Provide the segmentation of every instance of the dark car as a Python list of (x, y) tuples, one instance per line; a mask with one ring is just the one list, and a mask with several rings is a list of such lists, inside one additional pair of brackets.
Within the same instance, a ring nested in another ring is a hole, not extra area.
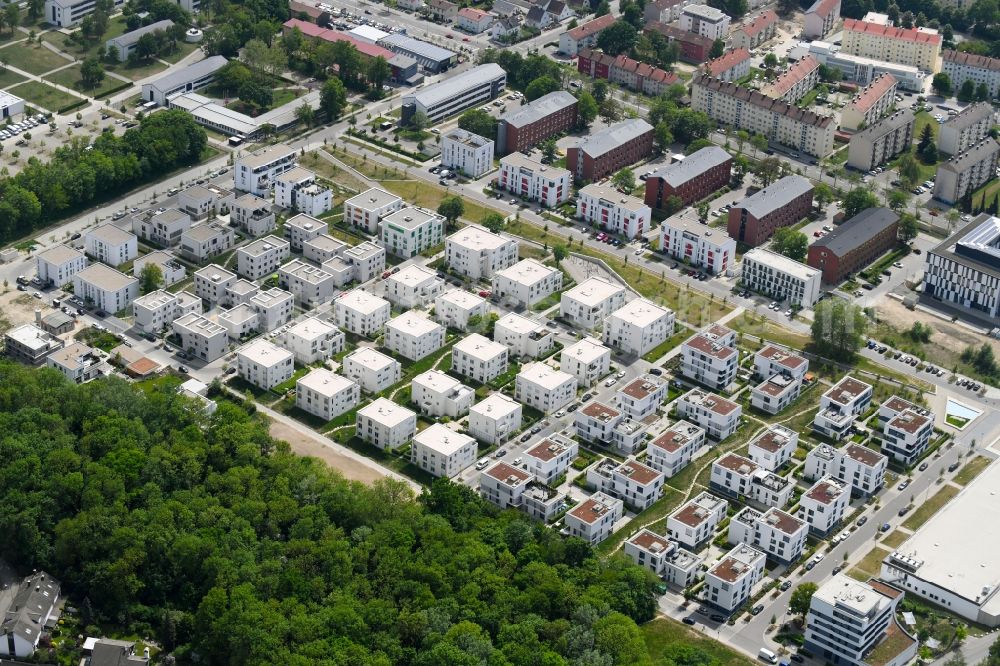
[(711, 620), (717, 622), (723, 622), (726, 620), (725, 616), (724, 616), (720, 614), (712, 614), (710, 617)]
[(903, 516), (910, 510), (910, 506), (909, 505), (902, 507), (898, 512), (898, 516)]
[(528, 441), (531, 437), (531, 433), (530, 432), (525, 434), (519, 440), (523, 443)]
[(74, 233), (70, 238), (70, 240), (76, 240), (82, 237), (80, 233)]
[(708, 615), (710, 613), (708, 608), (704, 606), (699, 606), (696, 610), (697, 614)]
[(567, 408), (567, 412), (573, 412), (578, 409), (579, 405), (576, 403), (574, 403)]
[(839, 565), (835, 566), (831, 573), (831, 575), (835, 576), (836, 575), (844, 568), (844, 565)]
[(925, 462), (921, 463), (918, 468), (918, 471), (924, 471), (928, 468), (929, 464), (929, 463), (925, 461)]
[(656, 367), (649, 369), (649, 374), (657, 376), (659, 376), (663, 374), (663, 370), (660, 368), (654, 368)]
[(592, 399), (593, 395), (589, 393), (585, 393), (581, 398), (581, 402), (586, 402)]
[(857, 520), (856, 525), (859, 527), (863, 526), (867, 521), (868, 519), (866, 516), (862, 516)]
[(804, 566), (805, 570), (810, 571), (808, 570), (812, 570), (815, 566), (816, 562), (813, 560), (809, 560)]
[(757, 615), (761, 613), (764, 609), (764, 605), (762, 604), (758, 604), (758, 605), (753, 607), (751, 610), (751, 614), (753, 615)]
[(186, 374), (188, 373), (188, 369), (184, 366), (183, 365), (178, 367), (178, 371), (181, 373)]
[(535, 425), (530, 429), (531, 434), (538, 434), (542, 430), (541, 426), (537, 425)]
[(948, 472), (953, 472), (957, 470), (959, 468), (960, 464), (959, 462), (955, 462), (948, 466)]
[(804, 663), (805, 660), (803, 656), (798, 654), (794, 654), (790, 656), (790, 658), (793, 662), (800, 663)]
[(690, 626), (696, 624), (696, 620), (692, 617), (691, 616), (687, 616), (682, 619), (683, 623)]
[(792, 585), (792, 582), (789, 580), (784, 580), (779, 587), (780, 591), (785, 591), (789, 589)]
[(892, 528), (891, 527), (889, 523), (884, 523), (879, 529), (879, 531), (884, 533), (888, 531)]

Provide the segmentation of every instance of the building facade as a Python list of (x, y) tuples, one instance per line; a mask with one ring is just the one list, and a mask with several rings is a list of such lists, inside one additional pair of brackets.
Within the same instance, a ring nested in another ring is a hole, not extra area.
[(769, 239), (777, 228), (794, 225), (806, 217), (812, 208), (813, 186), (807, 179), (796, 175), (788, 175), (771, 184), (733, 206), (728, 213), (727, 230), (731, 238), (753, 247), (760, 245)]
[(820, 295), (821, 271), (776, 253), (760, 248), (755, 248), (744, 255), (742, 265), (742, 285), (748, 289), (762, 294), (779, 301), (786, 301), (789, 305), (810, 309), (817, 301)]
[(915, 118), (912, 110), (904, 109), (853, 135), (849, 144), (847, 165), (860, 171), (867, 172), (877, 166), (883, 165), (901, 153), (909, 149), (911, 144)]

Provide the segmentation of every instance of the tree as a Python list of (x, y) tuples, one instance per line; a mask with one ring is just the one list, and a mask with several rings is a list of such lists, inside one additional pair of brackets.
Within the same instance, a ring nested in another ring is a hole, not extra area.
[(555, 138), (550, 137), (539, 144), (539, 148), (542, 153), (544, 159), (551, 161), (556, 158), (558, 147)]
[(553, 256), (556, 266), (559, 266), (562, 260), (564, 260), (568, 255), (568, 251), (565, 245), (561, 244), (557, 244), (552, 247)]
[(623, 168), (612, 176), (612, 184), (620, 190), (627, 193), (631, 193), (636, 187), (636, 181), (634, 173), (630, 168)]
[(808, 249), (808, 238), (804, 233), (794, 230), (789, 227), (781, 227), (774, 232), (772, 239), (772, 249), (773, 251), (797, 261), (802, 262), (805, 260)]
[(600, 105), (600, 115), (603, 121), (609, 124), (621, 119), (622, 114), (620, 106), (613, 98), (609, 97)]
[(295, 115), (296, 119), (307, 127), (312, 127), (315, 121), (315, 111), (308, 103), (302, 102), (295, 110)]
[(238, 61), (229, 61), (216, 72), (214, 77), (215, 83), (221, 90), (225, 96), (236, 93), (245, 83), (253, 78), (253, 74), (247, 66)]
[(908, 151), (902, 154), (899, 159), (897, 169), (899, 174), (900, 180), (907, 189), (913, 188), (921, 179), (920, 165), (912, 153)]
[(498, 213), (492, 212), (486, 214), (481, 221), (483, 227), (494, 233), (499, 233), (505, 228), (505, 217)]
[(698, 214), (698, 216), (701, 221), (706, 221), (708, 217), (711, 207), (710, 203), (708, 201), (704, 201), (700, 203), (696, 207)]
[(437, 210), (438, 214), (444, 217), (449, 227), (454, 225), (458, 218), (462, 216), (465, 212), (463, 200), (456, 196), (450, 196), (441, 201)]
[(273, 88), (262, 83), (255, 77), (244, 82), (238, 90), (238, 94), (241, 101), (254, 105), (259, 108), (266, 109), (273, 103)]
[(577, 97), (578, 103), (577, 113), (578, 119), (578, 123), (581, 129), (585, 129), (589, 127), (599, 114), (599, 106), (592, 94), (586, 91), (580, 91)]
[(844, 198), (842, 202), (845, 219), (849, 220), (861, 212), (869, 208), (873, 208), (878, 206), (878, 200), (871, 191), (864, 187), (856, 187), (849, 192)]
[(930, 143), (920, 154), (921, 159), (925, 164), (929, 164), (931, 165), (936, 164), (939, 158), (939, 153), (935, 143)]
[(96, 56), (90, 56), (84, 60), (80, 67), (81, 80), (84, 87), (90, 89), (96, 88), (102, 82), (105, 77), (105, 70)]
[(33, 21), (41, 17), (44, 12), (44, 0), (28, 0), (28, 17)]
[(654, 142), (658, 151), (662, 153), (667, 152), (674, 141), (674, 138), (669, 125), (666, 121), (661, 121), (654, 127)]
[(630, 51), (635, 45), (638, 38), (638, 33), (635, 27), (622, 20), (617, 21), (600, 33), (597, 42), (598, 47), (608, 54), (614, 56)]
[(818, 588), (818, 584), (808, 582), (798, 585), (791, 595), (789, 602), (789, 609), (794, 615), (804, 616), (808, 613), (812, 597)]
[(610, 13), (610, 5), (608, 0), (601, 0), (595, 10), (595, 18), (600, 17), (606, 15)]
[(957, 94), (957, 99), (962, 102), (970, 102), (974, 100), (976, 87), (974, 82), (970, 79), (966, 79), (962, 84)]
[(933, 329), (930, 325), (926, 325), (920, 322), (914, 322), (912, 326), (905, 332), (905, 335), (915, 342), (922, 343), (929, 343), (933, 334)]
[(927, 146), (934, 142), (934, 134), (930, 124), (929, 123), (924, 125), (918, 142), (917, 149), (918, 152), (923, 152)]
[(367, 67), (365, 75), (370, 85), (376, 93), (381, 94), (383, 85), (392, 75), (391, 67), (383, 56), (379, 56), (368, 60)]
[(157, 54), (158, 48), (158, 43), (156, 38), (153, 33), (146, 33), (141, 35), (136, 43), (135, 52), (136, 56), (141, 60), (148, 60)]
[(678, 195), (670, 195), (663, 204), (663, 209), (668, 217), (680, 211), (684, 206), (683, 200)]
[(976, 86), (975, 99), (977, 102), (988, 101), (990, 97), (990, 93), (989, 88), (985, 82), (981, 82)]
[(725, 41), (720, 39), (716, 39), (713, 43), (710, 50), (709, 54), (709, 58), (713, 59), (722, 56), (725, 52)]
[(860, 307), (839, 299), (828, 299), (818, 303), (814, 310), (814, 320), (811, 327), (812, 346), (817, 354), (838, 361), (847, 362), (851, 361), (864, 338), (867, 326), (867, 320)]
[(148, 262), (142, 266), (140, 274), (140, 288), (143, 294), (147, 294), (160, 288), (163, 282), (163, 276), (161, 268), (156, 264), (152, 262)]
[(946, 97), (950, 96), (952, 93), (952, 86), (950, 78), (948, 74), (944, 72), (940, 72), (935, 74), (932, 80), (932, 89), (939, 95)]
[(476, 135), (491, 139), (496, 136), (496, 119), (490, 114), (480, 108), (474, 108), (463, 113), (458, 120), (458, 126), (462, 129)]
[(4, 10), (5, 19), (12, 32), (16, 31), (17, 26), (20, 24), (20, 8), (18, 3), (11, 2), (10, 4), (7, 4)]
[(906, 190), (892, 188), (887, 191), (887, 204), (889, 208), (895, 211), (899, 211), (905, 207), (909, 200), (910, 195)]
[(608, 95), (609, 85), (607, 81), (603, 79), (595, 79), (591, 86), (591, 93), (596, 101), (600, 104), (606, 99)]
[(758, 133), (754, 133), (751, 137), (750, 141), (752, 146), (754, 147), (756, 151), (763, 152), (767, 150), (769, 143), (767, 137)]
[(776, 55), (772, 52), (768, 52), (765, 56), (763, 60), (764, 67), (768, 69), (774, 69), (778, 63), (778, 59)]
[(430, 123), (429, 119), (425, 113), (418, 111), (411, 116), (409, 120), (409, 127), (416, 131), (421, 131), (427, 128)]
[(919, 230), (916, 218), (914, 216), (907, 214), (903, 214), (899, 219), (898, 235), (899, 239), (905, 243), (910, 241), (917, 236)]
[(769, 156), (759, 161), (753, 169), (753, 173), (763, 187), (767, 187), (778, 178), (780, 171), (780, 161), (777, 157)]
[(107, 44), (105, 51), (105, 60), (111, 63), (115, 63), (120, 62), (120, 52), (118, 48), (115, 44)]
[(320, 91), (320, 111), (324, 113), (328, 122), (333, 122), (339, 119), (347, 105), (347, 93), (346, 88), (341, 80), (336, 77), (331, 77), (325, 81)]
[(818, 210), (823, 211), (827, 205), (835, 200), (835, 195), (832, 188), (828, 185), (824, 183), (817, 183), (814, 188), (813, 196)]
[(524, 95), (527, 101), (533, 101), (545, 95), (555, 91), (561, 89), (561, 85), (558, 80), (550, 76), (546, 75), (535, 79), (525, 88)]

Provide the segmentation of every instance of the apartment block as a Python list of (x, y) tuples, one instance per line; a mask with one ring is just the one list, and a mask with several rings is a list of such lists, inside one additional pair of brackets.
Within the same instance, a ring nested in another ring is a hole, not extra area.
[(361, 390), (367, 393), (379, 393), (397, 384), (401, 378), (401, 366), (400, 362), (370, 347), (359, 347), (343, 358), (341, 373), (352, 380), (360, 386)]
[(360, 391), (358, 385), (348, 379), (325, 368), (315, 368), (296, 382), (296, 406), (309, 413), (328, 421), (356, 407), (360, 398)]
[(533, 259), (524, 259), (510, 267), (496, 272), (493, 277), (492, 284), (493, 295), (504, 302), (526, 307), (530, 307), (561, 289), (563, 276), (558, 268), (549, 267)]
[(808, 370), (809, 362), (805, 358), (773, 344), (768, 344), (760, 349), (754, 356), (754, 376), (758, 378), (767, 378), (777, 374), (789, 374), (795, 379), (801, 381)]
[(577, 436), (586, 441), (608, 444), (613, 442), (615, 429), (624, 419), (623, 415), (618, 409), (595, 400), (589, 403), (575, 413), (574, 423)]
[(579, 446), (575, 441), (559, 434), (552, 434), (527, 449), (523, 454), (525, 467), (540, 483), (549, 484), (567, 471), (571, 463), (578, 456)]
[(942, 37), (936, 30), (925, 28), (904, 28), (845, 17), (843, 29), (843, 51), (849, 54), (912, 66), (933, 74), (941, 70), (942, 59), (940, 53)]
[(230, 221), (236, 224), (238, 228), (254, 238), (272, 232), (276, 226), (276, 217), (272, 209), (270, 202), (255, 195), (247, 193), (241, 196), (234, 201), (230, 209)]
[(740, 422), (742, 414), (742, 408), (737, 404), (713, 393), (708, 393), (698, 389), (694, 389), (679, 398), (676, 404), (677, 413), (680, 418), (690, 421), (703, 428), (708, 436), (715, 441), (721, 441), (734, 433)]
[(494, 340), (507, 346), (514, 357), (525, 358), (537, 358), (551, 349), (554, 343), (554, 337), (546, 327), (532, 320), (514, 313), (509, 313), (496, 322), (494, 329)]
[(134, 277), (126, 275), (106, 265), (98, 263), (89, 266), (73, 275), (72, 280), (75, 296), (88, 304), (109, 313), (116, 313), (130, 306), (133, 301), (139, 294), (139, 281)]
[(675, 260), (683, 261), (694, 268), (700, 268), (714, 275), (729, 275), (735, 262), (737, 243), (725, 233), (689, 221), (681, 217), (672, 217), (662, 221), (660, 227), (660, 250)]
[(813, 187), (810, 181), (798, 175), (790, 175), (782, 178), (736, 204), (729, 210), (728, 217), (727, 230), (730, 237), (753, 247), (763, 244), (771, 237), (776, 229), (796, 224), (808, 215), (812, 207)]
[(731, 519), (728, 530), (728, 540), (730, 544), (747, 544), (766, 554), (770, 558), (782, 563), (793, 563), (801, 557), (809, 531), (807, 523), (783, 511), (772, 507), (763, 513), (751, 507), (745, 507)]
[(372, 242), (366, 241), (352, 247), (348, 247), (339, 255), (341, 259), (349, 264), (353, 268), (352, 279), (357, 282), (363, 283), (375, 278), (385, 270), (386, 264), (386, 249)]
[(841, 0), (817, 0), (805, 11), (803, 35), (811, 39), (822, 39), (831, 32), (840, 18), (841, 8)]
[(292, 294), (297, 303), (310, 308), (332, 300), (336, 289), (335, 281), (332, 274), (300, 259), (296, 258), (280, 266), (278, 270), (278, 282), (280, 287)]
[(673, 311), (643, 298), (638, 298), (629, 302), (614, 312), (605, 320), (604, 331), (604, 343), (625, 353), (641, 356), (664, 342), (673, 334), (675, 318)]
[[(777, 31), (778, 18), (774, 10), (768, 9), (752, 17), (745, 17), (742, 24), (733, 29), (729, 36), (732, 46), (736, 49), (750, 50), (756, 48), (776, 35)], [(728, 79), (717, 76), (716, 78)], [(735, 80), (741, 77), (727, 80)]]
[(747, 458), (730, 452), (713, 462), (710, 484), (710, 488), (720, 493), (764, 507), (785, 507), (795, 484), (788, 479), (768, 471)]
[(774, 415), (779, 413), (789, 406), (798, 396), (801, 392), (802, 380), (794, 378), (791, 374), (782, 372), (768, 377), (751, 389), (751, 406), (766, 413)]
[(291, 378), (294, 371), (294, 354), (266, 340), (260, 339), (251, 342), (237, 350), (237, 364), (239, 376), (248, 382), (261, 388), (268, 390)]
[(661, 496), (665, 477), (661, 473), (634, 460), (627, 460), (623, 464), (610, 458), (605, 458), (593, 464), (586, 472), (587, 484), (600, 492), (620, 499), (633, 509), (640, 511), (648, 507)]
[(866, 209), (838, 226), (809, 246), (807, 264), (822, 272), (822, 282), (828, 284), (837, 284), (867, 267), (880, 257), (895, 247), (898, 241), (899, 215), (888, 208), (881, 207)]
[(170, 208), (161, 213), (152, 211), (138, 214), (132, 218), (132, 226), (134, 234), (138, 237), (164, 247), (175, 247), (181, 243), (181, 236), (192, 226), (192, 219), (189, 214), (178, 209)]
[(952, 50), (942, 50), (942, 71), (948, 75), (952, 84), (956, 89), (961, 87), (965, 80), (972, 80), (977, 86), (981, 83), (986, 84), (992, 99), (1000, 93), (1000, 59), (969, 53)]
[[(497, 154), (502, 155), (530, 150), (534, 146), (551, 137), (567, 132), (576, 127), (577, 121), (577, 99), (568, 92), (560, 90), (545, 95), (535, 100), (499, 116), (497, 130)], [(607, 23), (607, 19), (597, 19), (603, 23)]]
[[(703, 63), (709, 59), (711, 50), (714, 40), (695, 33), (685, 31), (675, 24), (668, 24), (657, 21), (653, 21), (646, 24), (643, 30), (645, 34), (658, 33), (667, 39), (669, 43), (678, 43), (681, 61), (696, 65)], [(673, 2), (678, 6), (685, 7), (691, 4), (691, 0), (666, 0), (666, 4), (661, 0), (660, 6)]]
[(518, 241), (514, 238), (491, 232), (479, 225), (469, 225), (448, 236), (445, 242), (445, 252), (446, 262), (449, 268), (474, 280), (489, 279), (498, 271), (508, 268), (518, 262)]
[(386, 325), (385, 347), (412, 361), (418, 360), (435, 352), (444, 345), (445, 329), (422, 313), (410, 310), (388, 321)]
[(77, 384), (81, 384), (97, 378), (104, 374), (109, 374), (112, 370), (102, 356), (102, 352), (78, 341), (51, 352), (45, 359), (47, 367), (52, 368), (58, 371), (71, 381)]
[(33, 324), (23, 324), (7, 331), (4, 335), (5, 353), (8, 357), (23, 363), (37, 366), (42, 364), (48, 355), (64, 346), (64, 341)]
[(290, 293), (277, 288), (273, 288), (256, 294), (250, 299), (250, 305), (257, 311), (259, 318), (259, 326), (262, 331), (272, 331), (288, 322), (291, 318), (294, 299)]
[(494, 142), (490, 139), (477, 135), (462, 129), (456, 128), (441, 135), (441, 164), (462, 174), (468, 178), (477, 179), (493, 169)]
[(399, 210), (403, 207), (404, 203), (400, 197), (377, 188), (372, 188), (349, 199), (344, 202), (344, 222), (360, 228), (373, 235), (378, 233), (381, 220), (386, 216)]
[(512, 152), (500, 159), (500, 171), (496, 184), (499, 189), (516, 195), (528, 201), (536, 201), (546, 207), (555, 207), (568, 200), (571, 195), (573, 176), (569, 170), (549, 165), (544, 165), (520, 152)]
[(819, 82), (819, 61), (811, 55), (806, 55), (791, 65), (772, 81), (760, 89), (761, 93), (769, 97), (792, 104), (796, 103), (814, 88)]
[(707, 571), (705, 577), (705, 600), (729, 613), (739, 608), (752, 596), (753, 588), (763, 577), (766, 555), (745, 543), (735, 547), (716, 564)]
[(846, 375), (840, 382), (830, 389), (821, 397), (820, 408), (813, 421), (813, 430), (818, 434), (836, 441), (846, 436), (857, 418), (862, 415), (870, 403), (873, 393), (872, 386)]
[(742, 270), (742, 285), (746, 288), (778, 301), (803, 308), (810, 308), (819, 300), (822, 272), (817, 269), (779, 254), (757, 247), (743, 255)]
[(432, 416), (459, 418), (469, 411), (474, 399), (474, 391), (457, 380), (440, 371), (431, 370), (414, 377), (411, 384), (411, 401), (416, 404), (422, 413)]
[(597, 492), (565, 514), (564, 522), (571, 536), (580, 538), (592, 545), (598, 544), (613, 533), (615, 523), (621, 519), (624, 507), (622, 500)]
[(381, 229), (381, 240), (387, 251), (397, 256), (407, 258), (412, 257), (427, 249), (439, 245), (443, 240), (444, 220), (440, 215), (425, 209), (407, 206), (382, 218)]
[(234, 184), (236, 189), (245, 192), (261, 197), (269, 197), (276, 177), (285, 172), (295, 167), (296, 151), (284, 144), (275, 144), (254, 153), (237, 158), (234, 165)]
[(885, 164), (901, 153), (909, 149), (913, 138), (914, 116), (912, 110), (903, 109), (853, 135), (849, 144), (847, 166), (863, 172)]
[(294, 167), (274, 177), (274, 200), (276, 205), (285, 209), (295, 211), (310, 216), (320, 215), (332, 209), (333, 205), (331, 189), (321, 185), (317, 182), (315, 173), (302, 167)]
[(842, 129), (859, 130), (874, 124), (894, 106), (897, 87), (897, 80), (890, 73), (882, 73), (875, 79), (861, 90), (856, 93), (847, 106), (842, 109), (840, 125)]
[(456, 432), (437, 422), (414, 436), (411, 445), (411, 463), (436, 477), (453, 478), (475, 462), (477, 450), (476, 441), (471, 437)]
[(886, 455), (907, 467), (912, 466), (927, 448), (930, 442), (934, 427), (933, 415), (923, 409), (914, 406), (902, 410), (888, 418), (883, 426), (881, 438), (881, 450)]
[(84, 248), (86, 255), (95, 260), (114, 267), (134, 259), (138, 256), (137, 237), (133, 234), (123, 230), (114, 225), (109, 223), (88, 231), (84, 236)]
[(634, 563), (651, 571), (658, 577), (680, 589), (686, 588), (695, 582), (701, 563), (701, 559), (679, 548), (677, 543), (646, 529), (642, 529), (623, 544), (624, 552)]
[(851, 486), (852, 494), (865, 497), (870, 496), (880, 490), (884, 483), (884, 477), (888, 462), (887, 456), (863, 446), (851, 444), (839, 449), (822, 444), (810, 450), (805, 462), (803, 477), (807, 479), (818, 479), (830, 476), (843, 483)]
[(523, 470), (502, 461), (498, 461), (479, 474), (479, 490), (482, 497), (501, 509), (520, 508), (523, 500), (523, 494), (533, 479), (531, 475)]
[(739, 353), (736, 347), (736, 332), (720, 324), (713, 324), (700, 333), (696, 334), (684, 342), (681, 349), (681, 373), (684, 377), (715, 390), (724, 390), (734, 381), (739, 365)]
[(599, 276), (595, 276), (587, 279), (562, 294), (560, 302), (560, 317), (580, 329), (591, 330), (601, 325), (610, 314), (625, 304), (626, 291), (624, 287)]
[(934, 198), (949, 204), (957, 203), (965, 196), (972, 193), (989, 180), (995, 178), (1000, 158), (1000, 146), (995, 139), (987, 137), (963, 153), (953, 156), (946, 162), (938, 166), (934, 189)]
[(493, 393), (470, 408), (468, 422), (468, 432), (479, 441), (495, 444), (499, 444), (509, 439), (522, 428), (522, 406), (514, 400), (501, 393)]
[(748, 443), (748, 457), (755, 463), (766, 470), (774, 472), (790, 461), (798, 445), (799, 437), (797, 432), (779, 424), (773, 424)]
[(576, 380), (574, 376), (562, 371), (556, 370), (545, 364), (536, 362), (524, 365), (515, 380), (515, 390), (514, 397), (520, 402), (548, 414), (555, 412), (571, 401), (576, 396)]
[(334, 312), (335, 322), (339, 328), (361, 336), (372, 337), (378, 334), (389, 320), (391, 307), (389, 302), (362, 289), (355, 289), (340, 296), (334, 303)]
[(184, 292), (175, 294), (162, 290), (158, 290), (136, 298), (132, 304), (134, 320), (134, 325), (146, 333), (157, 333), (171, 326), (172, 322), (179, 317), (189, 312), (202, 313), (201, 300)]
[(617, 391), (617, 404), (626, 417), (638, 421), (645, 421), (647, 417), (655, 414), (658, 408), (667, 398), (669, 386), (669, 381), (663, 377), (651, 374), (646, 374), (631, 381)]
[(253, 280), (259, 280), (276, 273), (283, 262), (290, 257), (290, 242), (272, 235), (268, 235), (241, 247), (236, 251), (237, 263), (237, 273), (241, 276)]
[(439, 295), (434, 302), (434, 316), (437, 321), (448, 328), (452, 328), (460, 330), (468, 330), (470, 318), (478, 316), (480, 321), (486, 317), (489, 309), (486, 300), (476, 295), (461, 289), (452, 289)]
[(567, 149), (566, 166), (577, 180), (597, 181), (650, 155), (653, 149), (653, 127), (642, 119), (630, 119), (590, 134), (577, 146)]
[(799, 499), (799, 516), (806, 521), (811, 532), (822, 538), (828, 536), (837, 528), (849, 506), (851, 494), (846, 485), (831, 477), (824, 477), (815, 482)]
[(647, 455), (646, 461), (649, 466), (662, 473), (668, 478), (678, 473), (690, 462), (694, 454), (705, 442), (705, 431), (700, 427), (682, 420), (675, 423), (665, 432), (649, 442), (646, 449)]
[(570, 346), (563, 349), (560, 356), (560, 370), (574, 376), (579, 387), (589, 387), (610, 371), (611, 351), (594, 338), (586, 337)]
[(606, 15), (583, 23), (575, 28), (568, 30), (561, 35), (559, 41), (559, 52), (569, 56), (576, 56), (580, 48), (593, 47), (603, 31), (615, 23), (615, 16)]
[(226, 295), (225, 302), (228, 307), (233, 307), (237, 305), (249, 305), (253, 297), (260, 292), (260, 287), (253, 282), (241, 278), (230, 285), (226, 290)]
[(509, 350), (505, 345), (491, 340), (477, 333), (473, 333), (456, 343), (452, 348), (452, 372), (470, 378), (482, 384), (486, 383), (507, 371), (508, 366)]
[(589, 77), (607, 80), (630, 90), (652, 96), (662, 95), (672, 86), (680, 83), (680, 79), (674, 72), (632, 59), (624, 54), (614, 56), (597, 49), (580, 49), (577, 59), (577, 71)]
[[(705, 63), (702, 68), (705, 73), (713, 78), (723, 81), (729, 81), (736, 82), (748, 75), (750, 68), (750, 54), (747, 48), (739, 47), (725, 53), (720, 56)], [(734, 39), (738, 36), (743, 36), (742, 41), (747, 41), (744, 33), (740, 31), (734, 33)]]
[[(326, 233), (322, 233), (303, 242), (302, 247), (302, 256), (306, 259), (322, 265), (323, 264), (334, 259), (339, 259), (344, 252), (351, 246), (344, 242)], [(350, 279), (352, 272), (348, 264), (344, 262)]]
[[(937, 146), (940, 151), (952, 156), (962, 153), (979, 143), (988, 136), (990, 130), (994, 124), (994, 111), (992, 105), (987, 102), (979, 102), (968, 106), (959, 113), (940, 125), (937, 138)], [(959, 86), (958, 81), (953, 84)]]
[(218, 223), (205, 223), (188, 228), (181, 236), (179, 254), (192, 261), (203, 262), (228, 250), (234, 245), (235, 235), (229, 227)]
[(680, 20), (680, 26), (683, 30), (694, 33), (713, 40), (724, 39), (728, 36), (731, 18), (722, 11), (704, 4), (694, 4), (686, 7), (681, 11)]
[(687, 156), (682, 160), (660, 168), (648, 175), (645, 185), (645, 204), (655, 208), (665, 208), (668, 200), (672, 197), (679, 197), (685, 206), (705, 198), (722, 188), (729, 185), (731, 177), (732, 157), (728, 152), (716, 146), (709, 146), (701, 149)]
[(222, 326), (208, 319), (198, 312), (193, 311), (176, 318), (171, 325), (172, 331), (181, 338), (181, 348), (191, 355), (210, 363), (224, 355), (227, 349), (228, 341), (227, 330)]
[(416, 433), (416, 413), (385, 398), (380, 397), (357, 411), (356, 435), (364, 441), (380, 449), (387, 451), (399, 448), (408, 443)]
[(136, 258), (133, 263), (132, 275), (140, 279), (144, 268), (148, 264), (152, 264), (160, 269), (162, 280), (162, 286), (168, 287), (185, 279), (187, 275), (187, 270), (170, 251), (157, 250)]
[(623, 235), (630, 240), (639, 236), (650, 227), (652, 210), (639, 198), (623, 194), (613, 187), (594, 183), (586, 186), (578, 191), (577, 202), (577, 217), (596, 225), (604, 230)]
[(294, 354), (295, 360), (303, 365), (307, 365), (326, 360), (343, 350), (345, 345), (345, 334), (333, 325), (315, 317), (307, 317), (289, 328), (283, 335), (283, 346)]
[(87, 259), (85, 255), (74, 248), (66, 245), (58, 245), (36, 254), (36, 275), (43, 284), (50, 284), (56, 286), (62, 286), (70, 283), (74, 275), (87, 267)]
[(384, 281), (384, 295), (392, 304), (402, 309), (422, 308), (435, 300), (445, 290), (445, 282), (437, 277), (436, 272), (419, 265), (411, 264), (391, 275)]
[(257, 331), (259, 317), (254, 309), (249, 304), (241, 304), (217, 315), (217, 322), (225, 328), (230, 339), (236, 341), (242, 340), (251, 336)]
[(694, 552), (713, 538), (716, 528), (727, 515), (728, 502), (704, 490), (697, 496), (669, 515), (667, 521), (667, 536), (676, 541), (683, 547)]

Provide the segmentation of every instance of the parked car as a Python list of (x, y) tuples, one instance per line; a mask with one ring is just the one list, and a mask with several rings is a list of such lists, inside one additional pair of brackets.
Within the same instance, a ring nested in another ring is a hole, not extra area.
[(687, 625), (692, 626), (696, 624), (696, 619), (691, 616), (687, 616), (682, 619), (683, 623)]
[(792, 586), (792, 582), (789, 580), (785, 580), (780, 584), (779, 589), (782, 591), (787, 591)]
[(860, 527), (864, 525), (867, 521), (869, 519), (865, 516), (861, 516), (856, 522), (856, 526)]
[(959, 468), (960, 464), (959, 462), (954, 462), (947, 468), (949, 473), (950, 472), (954, 472)]

